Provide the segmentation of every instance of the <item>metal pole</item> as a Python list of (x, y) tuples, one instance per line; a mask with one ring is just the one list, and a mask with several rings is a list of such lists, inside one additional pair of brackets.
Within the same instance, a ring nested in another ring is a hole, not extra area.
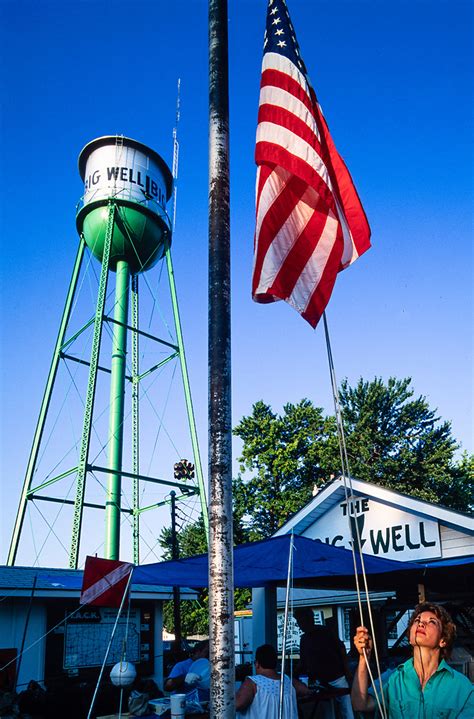
[(227, 0), (209, 0), (209, 320), (209, 467), (210, 489), (209, 524), (209, 622), (211, 673), (210, 719), (233, 719), (235, 712), (234, 692), (235, 688), (233, 568), (232, 481), (231, 370), (230, 279), (229, 146), (227, 7)]
[(140, 561), (140, 547), (139, 534), (140, 523), (139, 500), (139, 481), (138, 477), (140, 468), (139, 459), (140, 459), (139, 448), (139, 406), (140, 402), (139, 359), (139, 336), (138, 332), (139, 320), (139, 293), (138, 274), (134, 274), (132, 277), (131, 300), (132, 330), (132, 471), (135, 476), (133, 480), (133, 560), (137, 566)]
[(195, 467), (198, 483), (201, 507), (207, 542), (209, 543), (209, 523), (207, 501), (198, 440), (188, 373), (177, 296), (170, 248), (167, 249), (166, 256), (169, 282), (178, 347), (185, 399), (189, 427)]
[(44, 428), (53, 388), (61, 355), (61, 350), (70, 316), (85, 249), (85, 242), (83, 237), (81, 236), (62, 317), (44, 394), (30, 454), (17, 515), (13, 532), (6, 565), (13, 566), (15, 562), (20, 536), (24, 519), (29, 490), (36, 466), (36, 462)]
[[(181, 640), (182, 636), (180, 608), (180, 592), (178, 586), (173, 586), (173, 605), (174, 621), (175, 639), (181, 650)], [(175, 560), (179, 558), (179, 550), (177, 542), (176, 523), (176, 493), (172, 491), (170, 492), (171, 502), (171, 527), (172, 549), (172, 559)]]
[(105, 558), (118, 560), (120, 549), (120, 516), (121, 494), (121, 479), (123, 444), (123, 428), (127, 337), (128, 306), (130, 273), (128, 263), (123, 260), (117, 261), (114, 316), (114, 325), (111, 370), (110, 396), (109, 433), (109, 466), (110, 472), (108, 480), (106, 507), (106, 519)]

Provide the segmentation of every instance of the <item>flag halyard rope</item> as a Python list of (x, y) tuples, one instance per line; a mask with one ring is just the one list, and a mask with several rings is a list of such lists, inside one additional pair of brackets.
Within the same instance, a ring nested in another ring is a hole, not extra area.
[[(347, 519), (352, 539), (350, 543), (353, 560), (358, 606), (362, 625), (364, 624), (361, 593), (357, 567), (357, 556), (359, 558), (369, 621), (370, 630), (372, 635), (373, 646), (381, 695), (381, 700), (373, 678), (366, 653), (364, 649), (364, 656), (374, 692), (375, 699), (382, 719), (388, 717), (382, 685), (379, 655), (375, 635), (373, 618), (362, 547), (360, 532), (358, 523), (354, 521), (355, 533), (354, 538), (350, 521), (351, 511), (351, 501), (354, 496), (348, 456), (343, 424), (342, 410), (340, 404), (327, 320), (325, 311), (323, 314), (323, 319), (329, 367), (335, 410), (337, 429), (345, 496), (347, 507)], [(356, 556), (356, 546), (358, 554)]]

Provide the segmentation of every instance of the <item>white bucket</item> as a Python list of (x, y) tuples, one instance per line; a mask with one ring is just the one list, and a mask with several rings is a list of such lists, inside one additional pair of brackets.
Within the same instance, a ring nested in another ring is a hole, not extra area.
[(175, 694), (170, 696), (170, 700), (171, 716), (172, 719), (180, 719), (185, 716), (186, 698), (186, 694)]

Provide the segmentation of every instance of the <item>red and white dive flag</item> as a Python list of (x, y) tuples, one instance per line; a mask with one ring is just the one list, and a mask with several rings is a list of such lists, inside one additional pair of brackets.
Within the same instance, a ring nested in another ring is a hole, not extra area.
[(255, 158), (257, 162), (255, 247), (252, 292), (254, 301), (265, 303), (283, 299), (292, 306), (315, 328), (329, 300), (338, 272), (347, 267), (370, 247), (370, 228), (349, 172), (336, 150), (304, 65), (286, 5), (285, 0), (269, 0), (264, 47)]
[(123, 562), (116, 560), (111, 560), (88, 556), (86, 559), (80, 600), (80, 604), (109, 607), (119, 607), (126, 589), (129, 577), (134, 565), (130, 563)]

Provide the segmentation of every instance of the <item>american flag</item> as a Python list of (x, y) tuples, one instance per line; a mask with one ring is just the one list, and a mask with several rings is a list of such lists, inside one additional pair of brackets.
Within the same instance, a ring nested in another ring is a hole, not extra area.
[(256, 224), (252, 294), (255, 301), (265, 303), (283, 299), (295, 308), (312, 326), (316, 326), (329, 300), (338, 272), (347, 267), (370, 247), (370, 228), (349, 172), (336, 150), (303, 62), (285, 0), (269, 0), (265, 34), (255, 158), (258, 166), (256, 188)]

